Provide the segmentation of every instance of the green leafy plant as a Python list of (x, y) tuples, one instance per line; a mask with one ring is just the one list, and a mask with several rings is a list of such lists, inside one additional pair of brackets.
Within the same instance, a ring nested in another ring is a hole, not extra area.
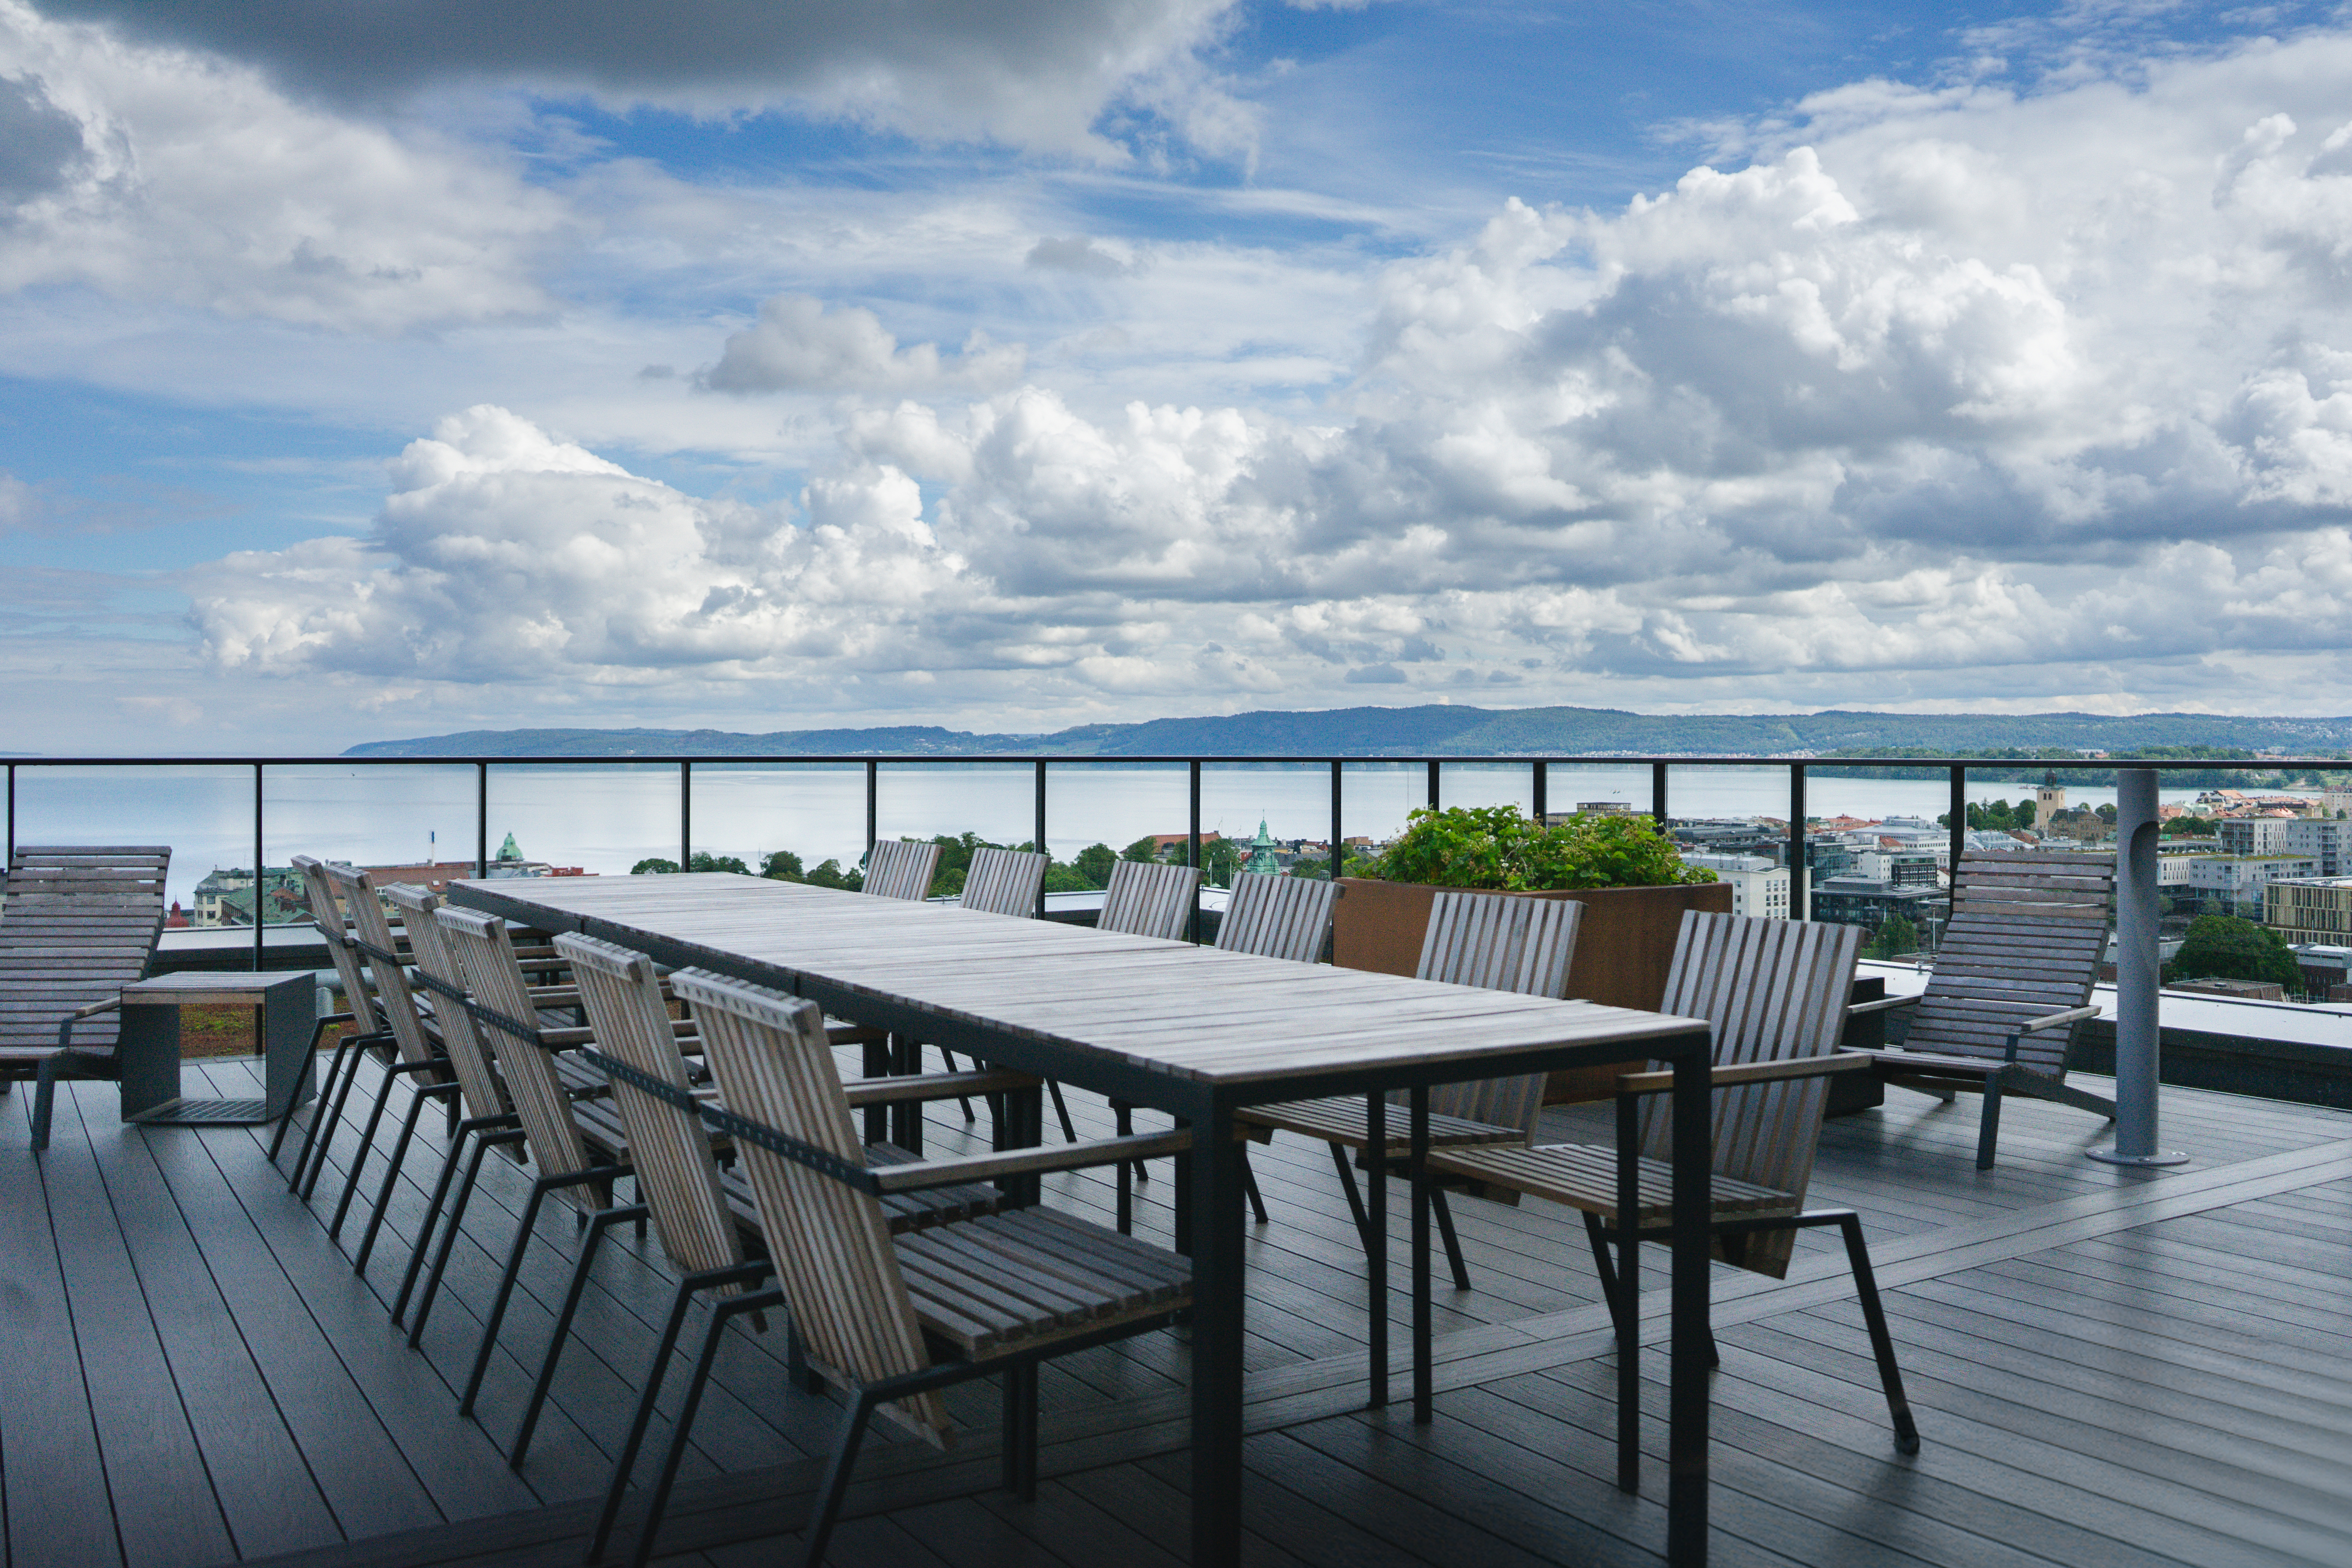
[(2218, 914), (2200, 914), (2192, 921), (2173, 963), (2163, 969), (2163, 979), (2220, 978), (2274, 982), (2292, 992), (2300, 992), (2304, 985), (2303, 973), (2294, 953), (2277, 930), (2241, 918)]
[(1646, 816), (1629, 814), (1579, 814), (1549, 826), (1539, 824), (1511, 806), (1417, 808), (1409, 815), (1407, 829), (1377, 862), (1370, 874), (1388, 880), (1460, 888), (1523, 891), (1706, 883), (1717, 879), (1713, 871), (1684, 866), (1676, 847)]

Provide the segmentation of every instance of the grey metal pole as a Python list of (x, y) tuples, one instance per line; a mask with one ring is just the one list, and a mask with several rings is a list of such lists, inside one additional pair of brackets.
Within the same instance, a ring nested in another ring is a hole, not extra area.
[(2159, 1023), (2158, 797), (2156, 770), (2137, 767), (2118, 773), (2117, 863), (2117, 963), (2116, 1037), (2116, 1111), (2115, 1145), (2090, 1151), (2093, 1159), (2136, 1167), (2185, 1163), (2188, 1154), (2158, 1150)]

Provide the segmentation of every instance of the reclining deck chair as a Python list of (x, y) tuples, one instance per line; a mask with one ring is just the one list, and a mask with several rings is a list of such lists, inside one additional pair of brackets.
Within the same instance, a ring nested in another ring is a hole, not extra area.
[[(1804, 1209), (1825, 1104), (1828, 1073), (1864, 1068), (1864, 1058), (1836, 1050), (1863, 932), (1858, 927), (1692, 911), (1685, 912), (1661, 1011), (1708, 1020), (1714, 1028), (1711, 1220), (1717, 1254), (1727, 1262), (1778, 1279), (1786, 1277), (1797, 1229), (1834, 1225), (1841, 1230), (1901, 1452), (1916, 1453), (1918, 1443), (1873, 1277), (1858, 1215), (1850, 1210)], [(1621, 1078), (1617, 1138), (1644, 1151), (1624, 1185), (1614, 1147), (1568, 1144), (1433, 1150), (1428, 1162), (1432, 1173), (1474, 1182), (1486, 1196), (1532, 1195), (1580, 1210), (1618, 1339), (1619, 1484), (1631, 1492), (1639, 1481), (1638, 1243), (1669, 1238), (1673, 1217), (1670, 1112), (1664, 1101), (1643, 1099), (1671, 1089), (1671, 1070)]]
[(37, 1081), (30, 1146), (37, 1152), (47, 1147), (55, 1084), (59, 1078), (112, 1078), (120, 1074), (116, 1059), (121, 988), (143, 977), (165, 919), (165, 878), (171, 853), (169, 847), (19, 847), (10, 860), (0, 926), (0, 1093), (19, 1078)]
[(1885, 1003), (1888, 1008), (1916, 1005), (1902, 1046), (1873, 1052), (1879, 1079), (1948, 1100), (1958, 1090), (1982, 1094), (1977, 1168), (1993, 1167), (2003, 1092), (2057, 1101), (2114, 1120), (2114, 1102), (2064, 1084), (2073, 1027), (2101, 1012), (2089, 999), (2105, 948), (2116, 875), (2112, 854), (2007, 853), (1965, 852), (1954, 885), (1954, 907), (1925, 994)]

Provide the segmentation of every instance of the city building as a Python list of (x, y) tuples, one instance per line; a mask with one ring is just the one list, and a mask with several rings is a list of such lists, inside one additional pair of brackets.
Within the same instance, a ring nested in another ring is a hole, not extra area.
[(2222, 911), (2254, 920), (2263, 919), (2266, 886), (2278, 880), (2315, 878), (2319, 866), (2315, 858), (2281, 855), (2261, 856), (2210, 855), (2188, 859), (2188, 877), (2183, 886), (2186, 895), (2202, 903), (2223, 905)]
[(2352, 877), (2305, 877), (2273, 879), (2263, 886), (2263, 922), (2276, 930), (2288, 943), (2340, 945), (2352, 942)]
[(1717, 879), (1732, 888), (1734, 915), (1787, 918), (1790, 912), (1790, 876), (1787, 868), (1762, 856), (1702, 853), (1683, 855), (1684, 865), (1715, 871)]
[(1814, 884), (1809, 897), (1809, 916), (1816, 921), (1857, 925), (1874, 930), (1897, 914), (1910, 922), (1927, 948), (1945, 921), (1948, 906), (1946, 895), (1935, 887), (1901, 887), (1875, 879), (1843, 875), (1827, 878)]
[(2066, 809), (2066, 790), (2051, 776), (2035, 790), (2035, 826), (2046, 832), (2050, 828), (2053, 818), (2059, 813)]
[[(1249, 851), (1240, 868), (1244, 871), (1265, 874), (1278, 874), (1285, 869), (1285, 860), (1277, 858), (1276, 843), (1269, 835), (1265, 819), (1262, 817), (1255, 836), (1249, 843)], [(1296, 860), (1295, 851), (1288, 858)]]
[[(215, 868), (194, 889), (186, 923), (193, 928), (250, 927), (255, 923), (256, 879), (251, 869), (240, 868)], [(261, 899), (265, 925), (290, 924), (308, 918), (307, 902), (299, 878), (290, 867), (265, 868), (262, 872)]]

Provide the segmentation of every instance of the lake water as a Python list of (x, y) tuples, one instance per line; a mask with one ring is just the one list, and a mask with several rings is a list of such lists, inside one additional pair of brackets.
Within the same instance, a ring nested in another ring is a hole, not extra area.
[[(183, 902), (209, 870), (254, 861), (254, 771), (237, 766), (47, 767), (17, 764), (12, 825), (16, 843), (163, 844), (173, 847), (171, 894)], [(271, 765), (262, 796), (265, 863), (281, 866), (295, 852), (371, 864), (470, 859), (476, 849), (476, 773), (471, 765)], [(492, 854), (509, 833), (528, 858), (598, 872), (625, 872), (641, 858), (678, 854), (680, 774), (675, 763), (552, 767), (496, 763), (488, 769), (488, 839)], [(769, 850), (793, 849), (812, 867), (828, 857), (853, 864), (865, 847), (865, 773), (862, 764), (773, 765), (697, 762), (692, 770), (693, 847), (740, 858), (752, 866)], [(885, 763), (877, 770), (877, 825), (883, 836), (972, 832), (998, 843), (1024, 843), (1033, 835), (1034, 765)], [(1182, 765), (1055, 763), (1047, 770), (1047, 847), (1062, 860), (1097, 841), (1119, 848), (1144, 836), (1186, 831), (1188, 776)], [(1202, 830), (1247, 838), (1263, 817), (1274, 837), (1326, 839), (1330, 826), (1328, 764), (1204, 764), (1202, 787)], [(1784, 769), (1675, 766), (1670, 770), (1669, 808), (1675, 816), (1788, 816)], [(1364, 762), (1343, 768), (1343, 831), (1386, 839), (1427, 796), (1424, 764)], [(1808, 778), (1808, 815), (1935, 818), (1948, 806), (1945, 782)], [(1551, 763), (1547, 790), (1552, 810), (1607, 800), (1648, 808), (1648, 769)], [(1445, 805), (1532, 804), (1529, 764), (1444, 764), (1440, 796)], [(2015, 799), (2031, 786), (1972, 783), (1971, 800)], [(2069, 788), (2070, 803), (2111, 803), (2114, 789)], [(2198, 790), (2164, 790), (2167, 802), (2188, 802)]]

